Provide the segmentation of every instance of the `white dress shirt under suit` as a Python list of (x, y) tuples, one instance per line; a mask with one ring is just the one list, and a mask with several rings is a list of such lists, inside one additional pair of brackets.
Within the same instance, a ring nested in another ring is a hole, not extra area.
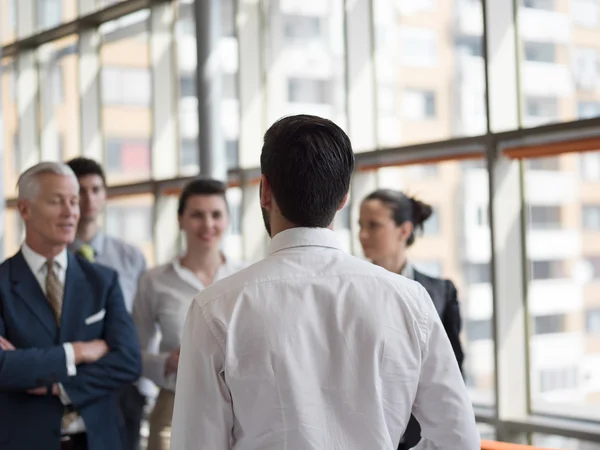
[(425, 289), (417, 283), (347, 254), (341, 249), (332, 230), (297, 228), (278, 233), (271, 242), (267, 259), (203, 290), (190, 305), (181, 347), (171, 442), (171, 450), (209, 449), (214, 450), (326, 450), (395, 450), (412, 412), (422, 425), (422, 440), (416, 448), (426, 450), (480, 450), (480, 440), (472, 406), (455, 357), (439, 317)]
[[(33, 250), (25, 243), (23, 243), (21, 249), (24, 259), (40, 285), (42, 292), (46, 295), (47, 259)], [(67, 269), (68, 265), (67, 250), (65, 249), (54, 258), (53, 268), (61, 284), (64, 286), (66, 278)], [(72, 343), (64, 343), (63, 346), (65, 350), (68, 376), (75, 376), (77, 373), (75, 362), (75, 355)], [(85, 431), (85, 424), (80, 416), (76, 421), (70, 424), (68, 428), (62, 430), (62, 434), (73, 434)], [(59, 384), (60, 394), (59, 398), (64, 405), (70, 405), (71, 401), (63, 387)]]

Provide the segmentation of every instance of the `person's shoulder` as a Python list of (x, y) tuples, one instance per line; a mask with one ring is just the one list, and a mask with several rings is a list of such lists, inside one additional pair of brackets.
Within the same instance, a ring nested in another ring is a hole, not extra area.
[(97, 278), (103, 280), (110, 280), (114, 278), (118, 278), (118, 272), (112, 268), (102, 264), (98, 263), (93, 263), (88, 260), (84, 257), (77, 253), (73, 253), (69, 252), (69, 263), (77, 263), (86, 275)]
[(121, 256), (126, 258), (129, 260), (137, 262), (143, 261), (145, 262), (144, 256), (141, 250), (137, 247), (119, 238), (109, 235), (105, 235), (106, 240)]

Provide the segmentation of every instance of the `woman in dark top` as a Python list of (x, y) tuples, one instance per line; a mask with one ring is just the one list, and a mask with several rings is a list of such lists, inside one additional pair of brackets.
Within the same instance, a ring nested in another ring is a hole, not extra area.
[[(400, 191), (381, 189), (370, 194), (363, 200), (360, 210), (360, 240), (365, 256), (374, 263), (390, 271), (403, 275), (420, 283), (428, 292), (442, 321), (462, 372), (462, 365), (464, 356), (459, 337), (461, 326), (461, 318), (456, 288), (451, 281), (426, 275), (416, 270), (407, 258), (407, 250), (415, 242), (415, 232), (423, 229), (423, 224), (432, 215), (432, 208), (423, 202), (407, 196)], [(410, 449), (420, 441), (420, 426), (412, 415), (398, 450)]]

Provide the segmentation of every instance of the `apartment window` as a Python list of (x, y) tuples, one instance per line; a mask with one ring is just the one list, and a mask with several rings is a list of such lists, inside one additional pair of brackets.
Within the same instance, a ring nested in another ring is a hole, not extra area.
[(563, 314), (557, 314), (553, 315), (533, 316), (533, 334), (537, 335), (544, 334), (551, 334), (564, 332), (565, 328), (566, 316)]
[(106, 157), (105, 165), (107, 171), (122, 172), (135, 172), (149, 169), (150, 163), (150, 142), (143, 139), (130, 139), (108, 138), (105, 143)]
[(189, 97), (196, 97), (196, 90), (195, 81), (192, 75), (187, 75), (185, 76), (181, 76), (179, 81), (180, 91), (180, 98)]
[(576, 24), (584, 27), (595, 28), (598, 26), (599, 7), (598, 0), (572, 0), (571, 10), (573, 21)]
[(306, 103), (325, 104), (330, 103), (329, 96), (331, 84), (329, 80), (298, 78), (288, 78), (288, 101), (292, 103)]
[(534, 280), (560, 279), (566, 277), (567, 273), (564, 260), (539, 260), (531, 262), (531, 279)]
[(470, 342), (482, 340), (492, 340), (492, 328), (491, 319), (483, 319), (481, 320), (468, 320), (466, 323), (466, 330), (467, 340)]
[(112, 205), (108, 204), (106, 212), (106, 232), (111, 235), (122, 237), (126, 241), (134, 244), (143, 243), (152, 240), (152, 206)]
[(404, 117), (410, 120), (419, 120), (434, 119), (436, 116), (436, 95), (434, 91), (417, 89), (405, 89), (403, 97), (403, 113)]
[(554, 229), (559, 229), (561, 224), (561, 206), (531, 206), (529, 209), (529, 224), (530, 228), (535, 230)]
[(140, 106), (146, 106), (150, 104), (151, 94), (151, 83), (150, 70), (147, 68), (128, 68), (104, 67), (102, 70), (102, 95), (103, 103), (109, 105)]
[(456, 48), (459, 53), (475, 57), (483, 57), (483, 41), (480, 36), (473, 36), (461, 35), (456, 38)]
[(38, 28), (44, 29), (53, 27), (59, 25), (62, 21), (62, 0), (37, 0), (37, 5), (36, 16)]
[(545, 393), (560, 390), (576, 389), (578, 386), (578, 367), (568, 367), (566, 368), (552, 369), (540, 371), (539, 375), (540, 385), (540, 392)]
[(229, 232), (233, 235), (242, 235), (242, 206), (240, 202), (229, 202), (229, 209), (230, 225)]
[(589, 90), (595, 90), (598, 84), (598, 69), (600, 61), (597, 49), (593, 48), (580, 48), (573, 48), (573, 66), (572, 71), (576, 86), (580, 90), (588, 91)]
[(583, 229), (590, 230), (600, 231), (600, 205), (584, 205), (582, 209), (582, 225)]
[(596, 256), (592, 257), (589, 257), (585, 258), (585, 262), (587, 265), (589, 271), (589, 275), (591, 280), (600, 280), (600, 256)]
[(465, 276), (468, 284), (491, 283), (491, 274), (490, 267), (489, 263), (467, 263), (465, 266)]
[(53, 65), (50, 72), (51, 80), (52, 93), (54, 105), (59, 105), (63, 103), (64, 99), (64, 79), (62, 67), (59, 63), (54, 65)]
[(587, 152), (579, 155), (580, 165), (580, 169), (582, 177), (585, 181), (600, 181), (600, 152)]
[(553, 118), (558, 115), (558, 110), (557, 99), (552, 97), (525, 97), (525, 114), (530, 117)]
[(481, 206), (477, 207), (477, 225), (487, 227), (489, 224), (489, 218), (488, 214), (489, 214), (488, 210), (487, 205), (485, 206)]
[(539, 62), (543, 62), (552, 63), (556, 61), (556, 45), (553, 43), (531, 42), (524, 42), (524, 52), (525, 60), (530, 61)]
[(559, 158), (555, 157), (545, 157), (541, 158), (534, 158), (525, 160), (526, 168), (528, 170), (551, 171), (559, 171), (560, 167)]
[(600, 307), (595, 309), (590, 309), (586, 311), (585, 310), (586, 330), (587, 332), (593, 334), (600, 334)]
[(238, 167), (239, 153), (238, 144), (238, 140), (227, 140), (225, 143), (225, 149), (226, 153), (227, 165), (228, 169), (233, 169)]
[(578, 102), (578, 119), (586, 119), (598, 117), (600, 116), (600, 102)]
[(184, 167), (189, 166), (193, 166), (197, 164), (198, 156), (198, 149), (196, 139), (182, 138), (181, 141), (180, 166)]
[(527, 8), (547, 10), (553, 11), (555, 8), (555, 0), (523, 0), (523, 5)]
[(285, 15), (283, 19), (284, 25), (283, 25), (285, 40), (290, 44), (300, 44), (319, 40), (322, 33), (322, 21), (320, 17), (300, 15)]
[(429, 219), (424, 222), (423, 227), (423, 234), (427, 236), (428, 235), (438, 235), (440, 230), (439, 219), (439, 209), (434, 206), (432, 214)]
[(421, 28), (412, 28), (406, 27), (400, 30), (400, 38), (401, 46), (400, 59), (402, 64), (406, 66), (419, 67), (433, 67), (437, 66), (437, 44), (435, 31), (431, 29)]

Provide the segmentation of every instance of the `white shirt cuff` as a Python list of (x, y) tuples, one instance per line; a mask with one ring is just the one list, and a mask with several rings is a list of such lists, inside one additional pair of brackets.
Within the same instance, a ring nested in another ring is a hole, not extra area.
[(67, 373), (69, 377), (74, 377), (77, 373), (77, 369), (75, 363), (75, 355), (73, 345), (70, 343), (64, 343), (63, 346), (65, 352), (67, 369)]
[(66, 391), (61, 383), (58, 384), (59, 392), (59, 398), (62, 404), (66, 406), (72, 404), (71, 400)]

